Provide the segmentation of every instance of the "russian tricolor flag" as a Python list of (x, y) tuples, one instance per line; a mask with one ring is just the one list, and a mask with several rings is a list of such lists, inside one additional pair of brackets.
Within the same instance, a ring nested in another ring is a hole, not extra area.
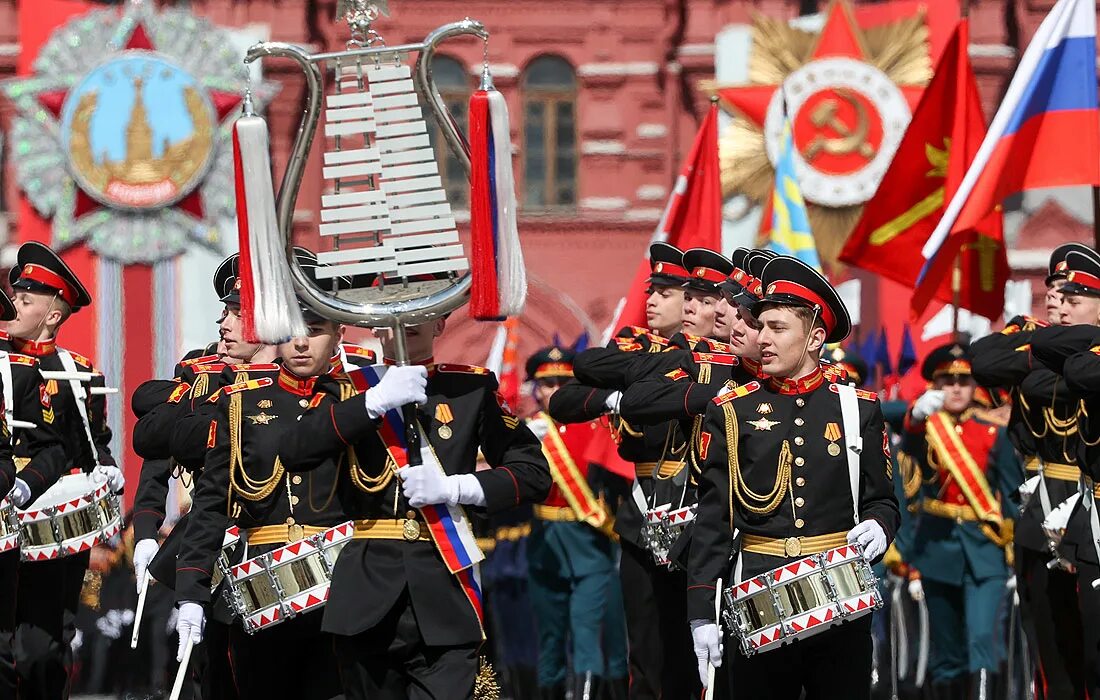
[(1040, 26), (1019, 65), (1003, 101), (972, 164), (941, 219), (921, 252), (928, 262), (943, 250), (950, 234), (972, 229), (1007, 196), (1027, 189), (1076, 185), (1100, 185), (1100, 113), (1097, 96), (1096, 0), (1059, 0)]

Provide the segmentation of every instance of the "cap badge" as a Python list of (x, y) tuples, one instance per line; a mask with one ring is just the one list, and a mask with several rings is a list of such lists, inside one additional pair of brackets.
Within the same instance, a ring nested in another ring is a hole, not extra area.
[(654, 269), (656, 271), (655, 272), (659, 273), (663, 271), (664, 264), (662, 263), (657, 263)]
[(955, 345), (950, 349), (950, 353), (953, 357), (958, 358), (960, 357), (965, 353), (960, 345)]
[(776, 284), (772, 283), (774, 284), (769, 285), (767, 289), (767, 294), (770, 295), (774, 293), (776, 288)]
[(554, 348), (550, 350), (548, 355), (550, 359), (556, 361), (562, 359), (563, 355), (559, 348)]

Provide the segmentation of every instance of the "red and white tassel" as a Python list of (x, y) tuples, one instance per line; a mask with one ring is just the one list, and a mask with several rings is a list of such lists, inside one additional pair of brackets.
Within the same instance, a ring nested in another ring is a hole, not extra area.
[(517, 211), (512, 164), (510, 127), (506, 100), (494, 87), (487, 69), (483, 71), (481, 87), (471, 96), (469, 115), (471, 174), (471, 205), (472, 277), (470, 315), (479, 320), (498, 320), (521, 313), (525, 304), (527, 288), (525, 269), (517, 225)]
[(241, 305), (244, 337), (253, 342), (276, 344), (307, 333), (296, 297), (282, 236), (278, 227), (269, 153), (269, 138), (265, 121), (251, 112), (250, 101), (246, 100), (245, 112), (234, 124), (233, 139), (237, 213), (240, 254), (239, 266)]

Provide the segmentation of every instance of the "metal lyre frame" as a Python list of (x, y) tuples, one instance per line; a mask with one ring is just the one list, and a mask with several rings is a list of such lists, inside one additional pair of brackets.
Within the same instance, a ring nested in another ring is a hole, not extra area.
[[(288, 58), (300, 66), (306, 78), (307, 105), (276, 200), (278, 223), (290, 270), (298, 293), (306, 304), (324, 317), (360, 327), (388, 327), (393, 330), (395, 358), (398, 364), (407, 364), (409, 360), (404, 327), (434, 320), (458, 308), (468, 299), (471, 283), (469, 267), (460, 274), (448, 271), (447, 279), (413, 280), (400, 276), (400, 282), (365, 288), (325, 290), (312, 281), (301, 269), (293, 253), (292, 228), (293, 213), (308, 157), (318, 126), (324, 94), (325, 70), (321, 65), (330, 60), (337, 65), (336, 83), (340, 82), (342, 61), (353, 61), (361, 69), (364, 58), (377, 63), (399, 59), (412, 52), (418, 53), (411, 79), (420, 105), (425, 105), (441, 128), (445, 141), (469, 176), (470, 170), (469, 147), (432, 81), (431, 62), (439, 44), (447, 39), (471, 35), (487, 43), (488, 33), (480, 22), (468, 18), (439, 27), (420, 43), (386, 46), (369, 24), (379, 15), (376, 6), (368, 1), (357, 0), (347, 18), (353, 34), (347, 50), (310, 55), (299, 46), (278, 42), (264, 42), (249, 48), (245, 60), (246, 64), (264, 57)], [(407, 405), (405, 412), (410, 464), (420, 463), (414, 408)]]

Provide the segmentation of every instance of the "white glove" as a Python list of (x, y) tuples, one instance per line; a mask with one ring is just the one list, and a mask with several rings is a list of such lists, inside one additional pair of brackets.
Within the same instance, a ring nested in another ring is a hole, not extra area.
[(613, 391), (607, 398), (604, 405), (610, 413), (619, 414), (619, 405), (622, 398), (622, 392), (618, 391)]
[(137, 583), (137, 589), (140, 594), (143, 582), (147, 572), (148, 566), (159, 550), (159, 546), (155, 539), (149, 538), (141, 540), (135, 544), (134, 551), (134, 564)]
[(31, 491), (29, 485), (22, 479), (16, 477), (14, 485), (8, 496), (16, 508), (23, 508), (29, 500), (31, 495)]
[(196, 645), (202, 642), (205, 623), (205, 612), (203, 606), (197, 603), (188, 601), (180, 604), (177, 618), (176, 629), (179, 636), (179, 644), (177, 654), (177, 661), (181, 663), (188, 638), (192, 638)]
[(549, 423), (544, 419), (540, 417), (535, 417), (527, 421), (526, 425), (540, 442), (545, 438), (550, 429)]
[(908, 588), (908, 592), (912, 600), (916, 601), (920, 601), (924, 599), (925, 595), (922, 583), (920, 578), (914, 578), (909, 581)]
[(402, 468), (397, 472), (402, 481), (402, 490), (411, 507), (418, 508), (428, 505), (445, 503), (452, 506), (460, 504), (482, 506), (486, 503), (484, 492), (479, 480), (474, 474), (445, 475), (434, 465), (423, 464), (415, 466)]
[(120, 494), (124, 490), (125, 484), (125, 479), (122, 472), (118, 467), (107, 465), (97, 465), (93, 471), (93, 476), (98, 480), (107, 482), (111, 491), (116, 494)]
[(1016, 592), (1018, 583), (1016, 575), (1012, 574), (1006, 582), (1006, 589), (1011, 592)]
[(888, 546), (886, 533), (878, 522), (872, 518), (862, 521), (849, 531), (847, 538), (848, 543), (857, 543), (862, 547), (864, 556), (868, 561), (872, 561), (884, 554)]
[(702, 684), (706, 687), (709, 674), (709, 666), (720, 667), (722, 662), (723, 647), (719, 627), (715, 622), (699, 619), (690, 621), (690, 624), (694, 650), (698, 663), (698, 670)]
[(424, 405), (427, 400), (426, 390), (427, 368), (419, 365), (389, 367), (379, 383), (364, 394), (365, 405), (368, 413), (372, 419), (378, 419), (389, 410), (410, 404)]
[(937, 390), (931, 389), (922, 394), (914, 403), (912, 407), (911, 414), (914, 419), (918, 421), (923, 421), (940, 410), (943, 406), (945, 398), (943, 390)]

